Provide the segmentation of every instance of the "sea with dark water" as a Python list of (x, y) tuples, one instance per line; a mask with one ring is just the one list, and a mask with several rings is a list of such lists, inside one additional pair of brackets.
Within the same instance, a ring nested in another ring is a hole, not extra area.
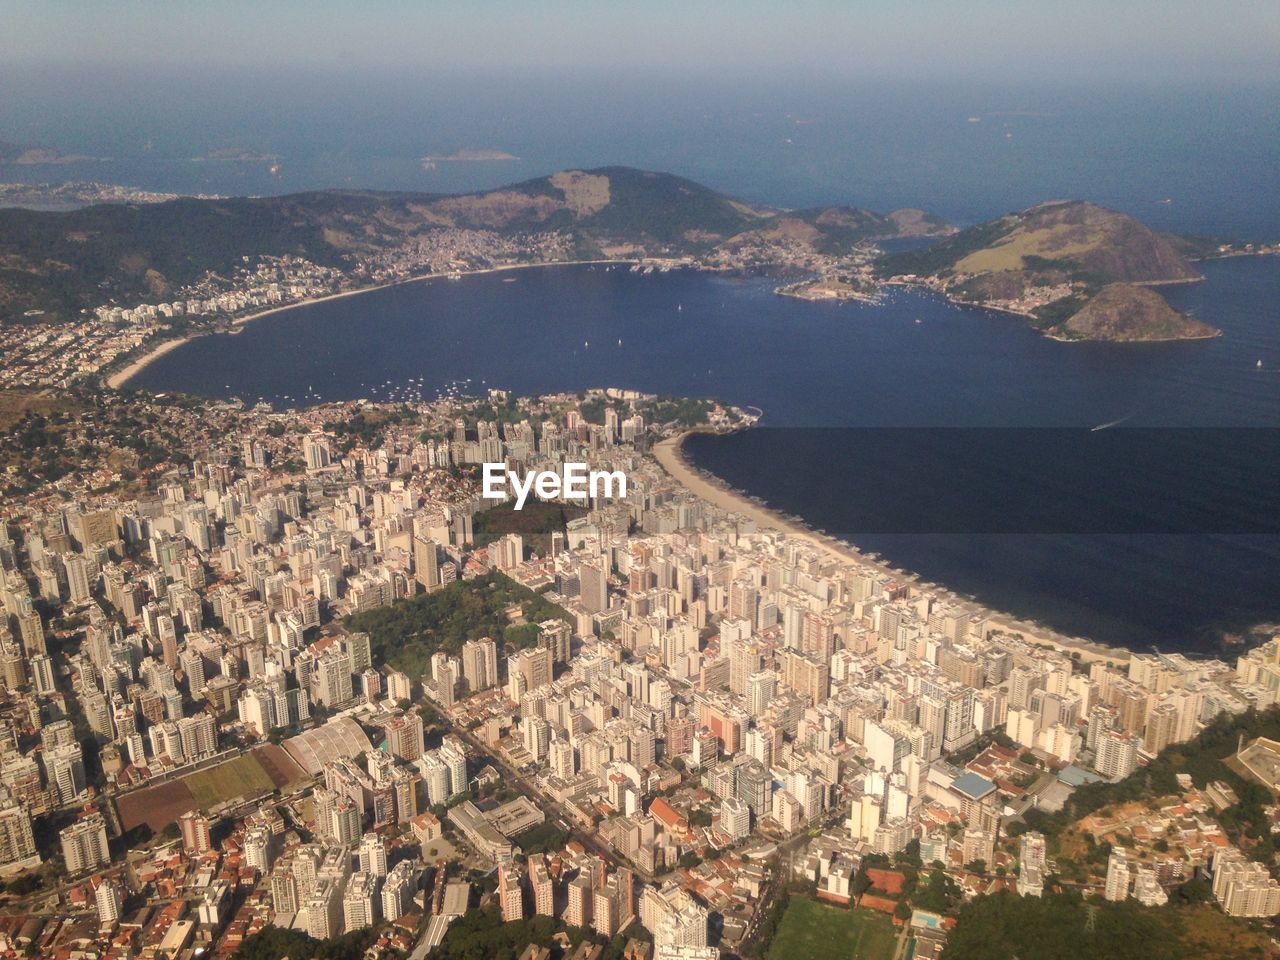
[(178, 390), (287, 406), (315, 400), (432, 398), (447, 388), (475, 394), (496, 386), (523, 394), (613, 386), (658, 393), (711, 397), (764, 410), (760, 427), (731, 436), (691, 438), (686, 449), (693, 462), (781, 511), (998, 609), (1037, 619), (1066, 633), (1133, 647), (1214, 654), (1225, 634), (1280, 619), (1280, 364), (1280, 258), (1242, 257), (1204, 263), (1205, 282), (1163, 289), (1174, 305), (1224, 330), (1209, 341), (1124, 345), (1061, 343), (1041, 337), (1016, 317), (955, 305), (928, 293), (896, 288), (881, 304), (815, 303), (777, 296), (772, 277), (729, 277), (685, 270), (645, 275), (620, 266), (558, 266), (416, 282), (285, 311), (228, 333), (195, 339), (148, 365), (129, 385), (155, 391)]

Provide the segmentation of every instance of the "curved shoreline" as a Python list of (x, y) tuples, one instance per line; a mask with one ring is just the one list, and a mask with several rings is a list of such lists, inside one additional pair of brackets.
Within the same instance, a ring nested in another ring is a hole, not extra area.
[[(228, 324), (232, 327), (241, 327), (255, 321), (290, 310), (417, 282), (452, 279), (454, 275), (431, 273), (332, 293), (266, 309), (231, 319)], [(212, 331), (202, 331), (190, 335), (162, 340), (153, 347), (131, 361), (123, 368), (109, 375), (104, 382), (109, 389), (119, 390), (151, 363), (185, 343), (202, 337), (211, 335)], [(642, 262), (633, 258), (598, 259), (509, 264), (466, 271), (457, 273), (457, 279), (516, 270), (549, 267), (609, 264), (630, 264)]]
[[(856, 549), (829, 541), (809, 528), (708, 478), (710, 476), (690, 463), (683, 449), (684, 442), (694, 431), (686, 431), (656, 443), (651, 450), (653, 457), (671, 477), (699, 498), (717, 507), (753, 519), (760, 528), (776, 529), (843, 562), (871, 568), (883, 575), (907, 584), (915, 591), (928, 592), (919, 577), (906, 571), (896, 571), (886, 563), (871, 559)], [(949, 597), (986, 620), (989, 627), (1011, 633), (1019, 633), (1030, 643), (1050, 647), (1064, 653), (1078, 655), (1082, 662), (1123, 663), (1133, 654), (1127, 649), (1110, 647), (1082, 639), (1068, 637), (1043, 626), (1024, 621), (953, 594), (941, 585), (933, 585), (933, 592)]]

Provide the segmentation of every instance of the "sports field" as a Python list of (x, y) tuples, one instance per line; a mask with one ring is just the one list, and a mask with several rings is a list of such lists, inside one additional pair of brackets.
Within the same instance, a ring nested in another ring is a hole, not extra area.
[(154, 832), (159, 832), (187, 811), (198, 809), (207, 811), (225, 802), (280, 788), (291, 782), (305, 778), (305, 772), (278, 746), (266, 745), (208, 768), (174, 780), (125, 794), (118, 799), (117, 805), (125, 831), (145, 822)]
[(887, 916), (869, 911), (830, 906), (805, 897), (792, 896), (767, 954), (767, 960), (810, 960), (815, 957), (837, 957), (843, 960), (891, 960), (894, 952), (896, 933), (892, 922)]
[(184, 782), (199, 808), (207, 810), (225, 801), (274, 789), (275, 785), (253, 753), (242, 755), (218, 765), (185, 777)]

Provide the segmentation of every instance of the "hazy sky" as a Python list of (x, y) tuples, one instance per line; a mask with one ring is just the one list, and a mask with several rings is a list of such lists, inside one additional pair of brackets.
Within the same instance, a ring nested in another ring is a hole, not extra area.
[(749, 75), (786, 69), (856, 75), (1081, 81), (1129, 78), (1139, 82), (1273, 80), (1280, 71), (1280, 4), (1273, 0), (963, 0), (733, 0), (596, 0), (412, 0), (251, 0), (0, 0), (0, 61), (14, 67), (71, 63), (250, 67), (289, 66), (467, 70), (569, 68)]

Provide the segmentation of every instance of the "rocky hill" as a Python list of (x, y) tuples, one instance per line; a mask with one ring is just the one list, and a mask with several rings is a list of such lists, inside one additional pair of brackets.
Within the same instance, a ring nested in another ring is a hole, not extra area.
[(1114, 283), (1104, 287), (1086, 301), (1078, 311), (1053, 328), (1054, 335), (1067, 339), (1105, 340), (1118, 342), (1205, 339), (1220, 335), (1221, 330), (1174, 310), (1161, 296), (1149, 288), (1122, 283)]
[[(1132, 217), (1083, 201), (1053, 201), (967, 229), (927, 249), (888, 255), (878, 264), (881, 276), (917, 279), (945, 292), (954, 299), (1027, 314), (1038, 328), (1062, 337), (1098, 339), (1178, 339), (1205, 335), (1197, 321), (1171, 322), (1172, 309), (1150, 290), (1140, 294), (1128, 287), (1112, 291), (1096, 310), (1082, 315), (1082, 309), (1112, 284), (1159, 284), (1197, 280), (1201, 276), (1184, 254), (1192, 249), (1178, 238), (1154, 232)], [(1065, 326), (1079, 316), (1074, 327)]]

